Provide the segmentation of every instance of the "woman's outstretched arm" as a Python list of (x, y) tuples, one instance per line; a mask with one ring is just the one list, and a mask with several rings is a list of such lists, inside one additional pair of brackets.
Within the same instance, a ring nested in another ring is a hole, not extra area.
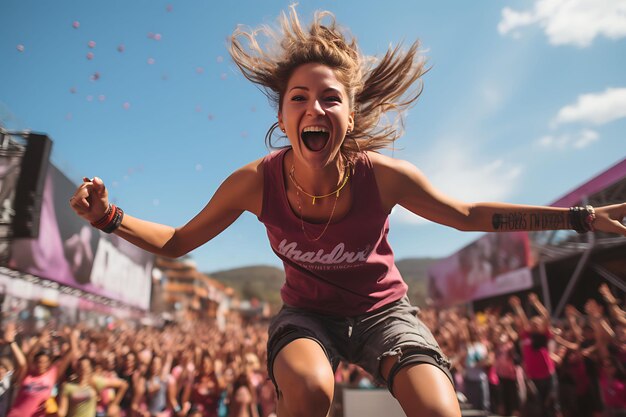
[[(177, 228), (140, 219), (125, 213), (121, 224), (114, 233), (137, 246), (152, 253), (172, 258), (181, 256), (209, 241), (228, 227), (245, 211), (249, 211), (258, 216), (261, 210), (263, 190), (262, 160), (257, 160), (232, 173), (220, 186), (208, 203), (196, 216), (183, 226)], [(97, 222), (104, 217), (109, 207), (108, 192), (102, 180), (96, 177), (92, 180), (86, 179), (78, 188), (70, 201), (70, 205), (79, 216), (91, 223)]]
[[(435, 188), (421, 171), (408, 162), (369, 152), (374, 167), (383, 205), (390, 211), (397, 203), (414, 213), (432, 221), (464, 231), (504, 232), (511, 231), (536, 231), (569, 229), (588, 226), (583, 219), (582, 214), (576, 213), (574, 219), (581, 224), (573, 224), (569, 208), (537, 206), (491, 202), (468, 203), (449, 197)], [(595, 208), (595, 219), (592, 225), (594, 229), (626, 236), (626, 227), (621, 223), (626, 215), (626, 203)]]

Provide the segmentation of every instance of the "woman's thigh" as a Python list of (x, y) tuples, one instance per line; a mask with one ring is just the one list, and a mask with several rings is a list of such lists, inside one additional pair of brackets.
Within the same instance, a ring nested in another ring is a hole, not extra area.
[[(395, 377), (393, 385), (393, 393), (408, 417), (426, 416), (437, 417), (460, 417), (461, 413), (455, 391), (449, 377), (442, 369), (429, 363), (419, 363), (408, 365), (400, 369)], [(382, 377), (387, 377), (391, 369), (397, 360), (397, 357), (384, 357), (381, 366)]]

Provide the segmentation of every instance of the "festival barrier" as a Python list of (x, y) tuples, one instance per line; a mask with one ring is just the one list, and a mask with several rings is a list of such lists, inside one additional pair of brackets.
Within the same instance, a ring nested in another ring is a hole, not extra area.
[(389, 417), (404, 417), (405, 415), (399, 404), (386, 389), (353, 389), (345, 388), (343, 391), (343, 417), (378, 417), (382, 416)]

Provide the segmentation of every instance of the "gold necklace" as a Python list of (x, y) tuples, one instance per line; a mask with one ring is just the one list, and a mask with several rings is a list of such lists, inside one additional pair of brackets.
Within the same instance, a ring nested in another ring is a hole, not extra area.
[[(312, 195), (304, 191), (295, 179), (294, 172), (296, 168), (292, 165), (289, 176), (296, 188), (298, 211), (301, 222), (301, 228), (306, 239), (312, 242), (318, 241), (326, 232), (333, 218), (340, 192), (346, 184), (350, 176), (349, 166), (346, 166), (346, 169), (342, 183), (336, 190), (328, 194), (320, 196)], [(321, 233), (316, 237), (311, 237), (306, 231), (303, 218), (301, 201), (300, 196), (300, 192), (308, 196), (313, 198), (312, 204), (315, 205), (315, 200), (328, 197), (335, 194), (335, 198), (329, 219)]]
[(336, 193), (336, 198), (338, 198), (341, 190), (344, 188), (348, 181), (350, 174), (349, 166), (347, 165), (344, 173), (344, 177), (342, 183), (337, 189), (330, 193), (323, 195), (314, 195), (306, 192), (299, 184), (295, 178), (295, 167), (296, 166), (292, 165), (289, 173), (289, 177), (292, 182), (298, 191), (312, 198), (312, 205), (316, 205), (315, 204), (316, 199), (322, 199), (330, 196)]
[(313, 238), (307, 233), (304, 223), (303, 218), (301, 202), (300, 197), (300, 191), (297, 189), (296, 191), (299, 216), (301, 221), (301, 228), (307, 240), (311, 242), (317, 241), (324, 235), (330, 224), (334, 214), (339, 196), (339, 192), (337, 191), (333, 206), (331, 212), (330, 216), (323, 230), (317, 237)]

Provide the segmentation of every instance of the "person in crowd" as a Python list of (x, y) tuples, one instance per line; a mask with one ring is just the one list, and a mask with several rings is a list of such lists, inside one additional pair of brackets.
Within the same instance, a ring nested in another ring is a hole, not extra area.
[(190, 399), (191, 406), (198, 410), (202, 411), (203, 417), (218, 417), (218, 412), (220, 401), (223, 391), (228, 388), (221, 372), (216, 372), (213, 358), (208, 355), (203, 355), (200, 368), (192, 383)]
[[(50, 401), (53, 390), (60, 378), (64, 376), (65, 372), (72, 361), (76, 360), (78, 349), (79, 330), (74, 330), (69, 335), (69, 351), (62, 353), (59, 359), (54, 360), (49, 350), (51, 342), (51, 335), (49, 330), (44, 330), (30, 350), (26, 357), (29, 370), (23, 379), (16, 381), (17, 395), (10, 411), (7, 417), (43, 417), (47, 414), (46, 406), (50, 407)], [(55, 404), (52, 408), (57, 409)]]
[[(114, 381), (119, 380), (120, 388), (112, 387), (105, 388), (99, 392), (96, 410), (96, 417), (118, 417), (121, 413), (120, 405), (121, 401), (125, 396), (128, 389), (128, 383), (119, 377), (116, 371), (117, 360), (114, 351), (105, 351), (102, 355), (102, 359), (98, 362), (98, 366), (94, 370), (95, 377), (108, 381)], [(123, 391), (120, 386), (124, 387)]]
[[(135, 385), (137, 389), (134, 400), (133, 409), (138, 410), (142, 410), (145, 417), (168, 417), (171, 409), (168, 403), (167, 391), (169, 382), (172, 359), (172, 354), (168, 352), (164, 363), (162, 357), (158, 354), (154, 353), (144, 377), (139, 378), (139, 383)], [(145, 411), (141, 408), (145, 406)]]
[(129, 415), (132, 407), (133, 399), (137, 391), (138, 384), (136, 384), (141, 375), (140, 371), (137, 368), (137, 354), (133, 351), (129, 351), (124, 356), (122, 362), (122, 367), (117, 372), (120, 378), (126, 382), (128, 387), (121, 401), (120, 406), (122, 410), (122, 417), (132, 417)]
[(488, 361), (489, 353), (487, 345), (481, 339), (475, 326), (475, 322), (468, 322), (466, 330), (465, 348), (464, 387), (464, 392), (468, 400), (476, 409), (486, 411), (490, 410), (490, 399), (489, 384), (486, 371), (489, 364)]
[(127, 388), (127, 384), (124, 380), (117, 378), (104, 378), (94, 374), (93, 370), (94, 366), (93, 360), (87, 356), (83, 356), (77, 362), (77, 378), (75, 382), (67, 382), (63, 384), (59, 397), (60, 397), (58, 412), (59, 417), (96, 417), (97, 409), (98, 397), (105, 389), (113, 389), (117, 391), (116, 395), (108, 404), (106, 415), (108, 417), (118, 417), (120, 413), (119, 404)]
[(520, 299), (514, 296), (509, 299), (510, 304), (521, 323), (522, 327), (520, 338), (525, 375), (533, 386), (537, 397), (534, 402), (540, 406), (544, 417), (560, 416), (560, 405), (558, 393), (558, 383), (554, 361), (551, 355), (549, 341), (554, 337), (550, 327), (550, 319), (546, 309), (540, 302), (536, 294), (531, 293), (528, 298), (529, 302), (538, 311), (538, 315), (528, 319), (522, 307)]
[(13, 396), (14, 388), (19, 382), (23, 380), (27, 370), (27, 361), (25, 356), (19, 345), (15, 339), (17, 333), (15, 323), (11, 322), (6, 324), (4, 331), (4, 343), (9, 346), (13, 362), (7, 358), (0, 359), (0, 417), (6, 417)]
[(496, 411), (498, 414), (506, 416), (520, 416), (520, 398), (518, 380), (520, 371), (519, 367), (521, 360), (516, 348), (515, 343), (518, 339), (517, 333), (512, 327), (513, 318), (508, 315), (499, 320), (502, 326), (494, 344), (495, 348), (495, 358), (494, 365), (495, 371), (498, 377), (501, 401), (500, 406)]
[(608, 417), (626, 416), (626, 374), (616, 358), (612, 357), (607, 357), (602, 360), (599, 383), (601, 388), (602, 400), (605, 407), (605, 415)]
[(243, 368), (242, 370), (236, 378), (233, 385), (229, 402), (229, 410), (228, 417), (259, 417), (256, 398), (256, 393), (251, 380), (251, 374)]

